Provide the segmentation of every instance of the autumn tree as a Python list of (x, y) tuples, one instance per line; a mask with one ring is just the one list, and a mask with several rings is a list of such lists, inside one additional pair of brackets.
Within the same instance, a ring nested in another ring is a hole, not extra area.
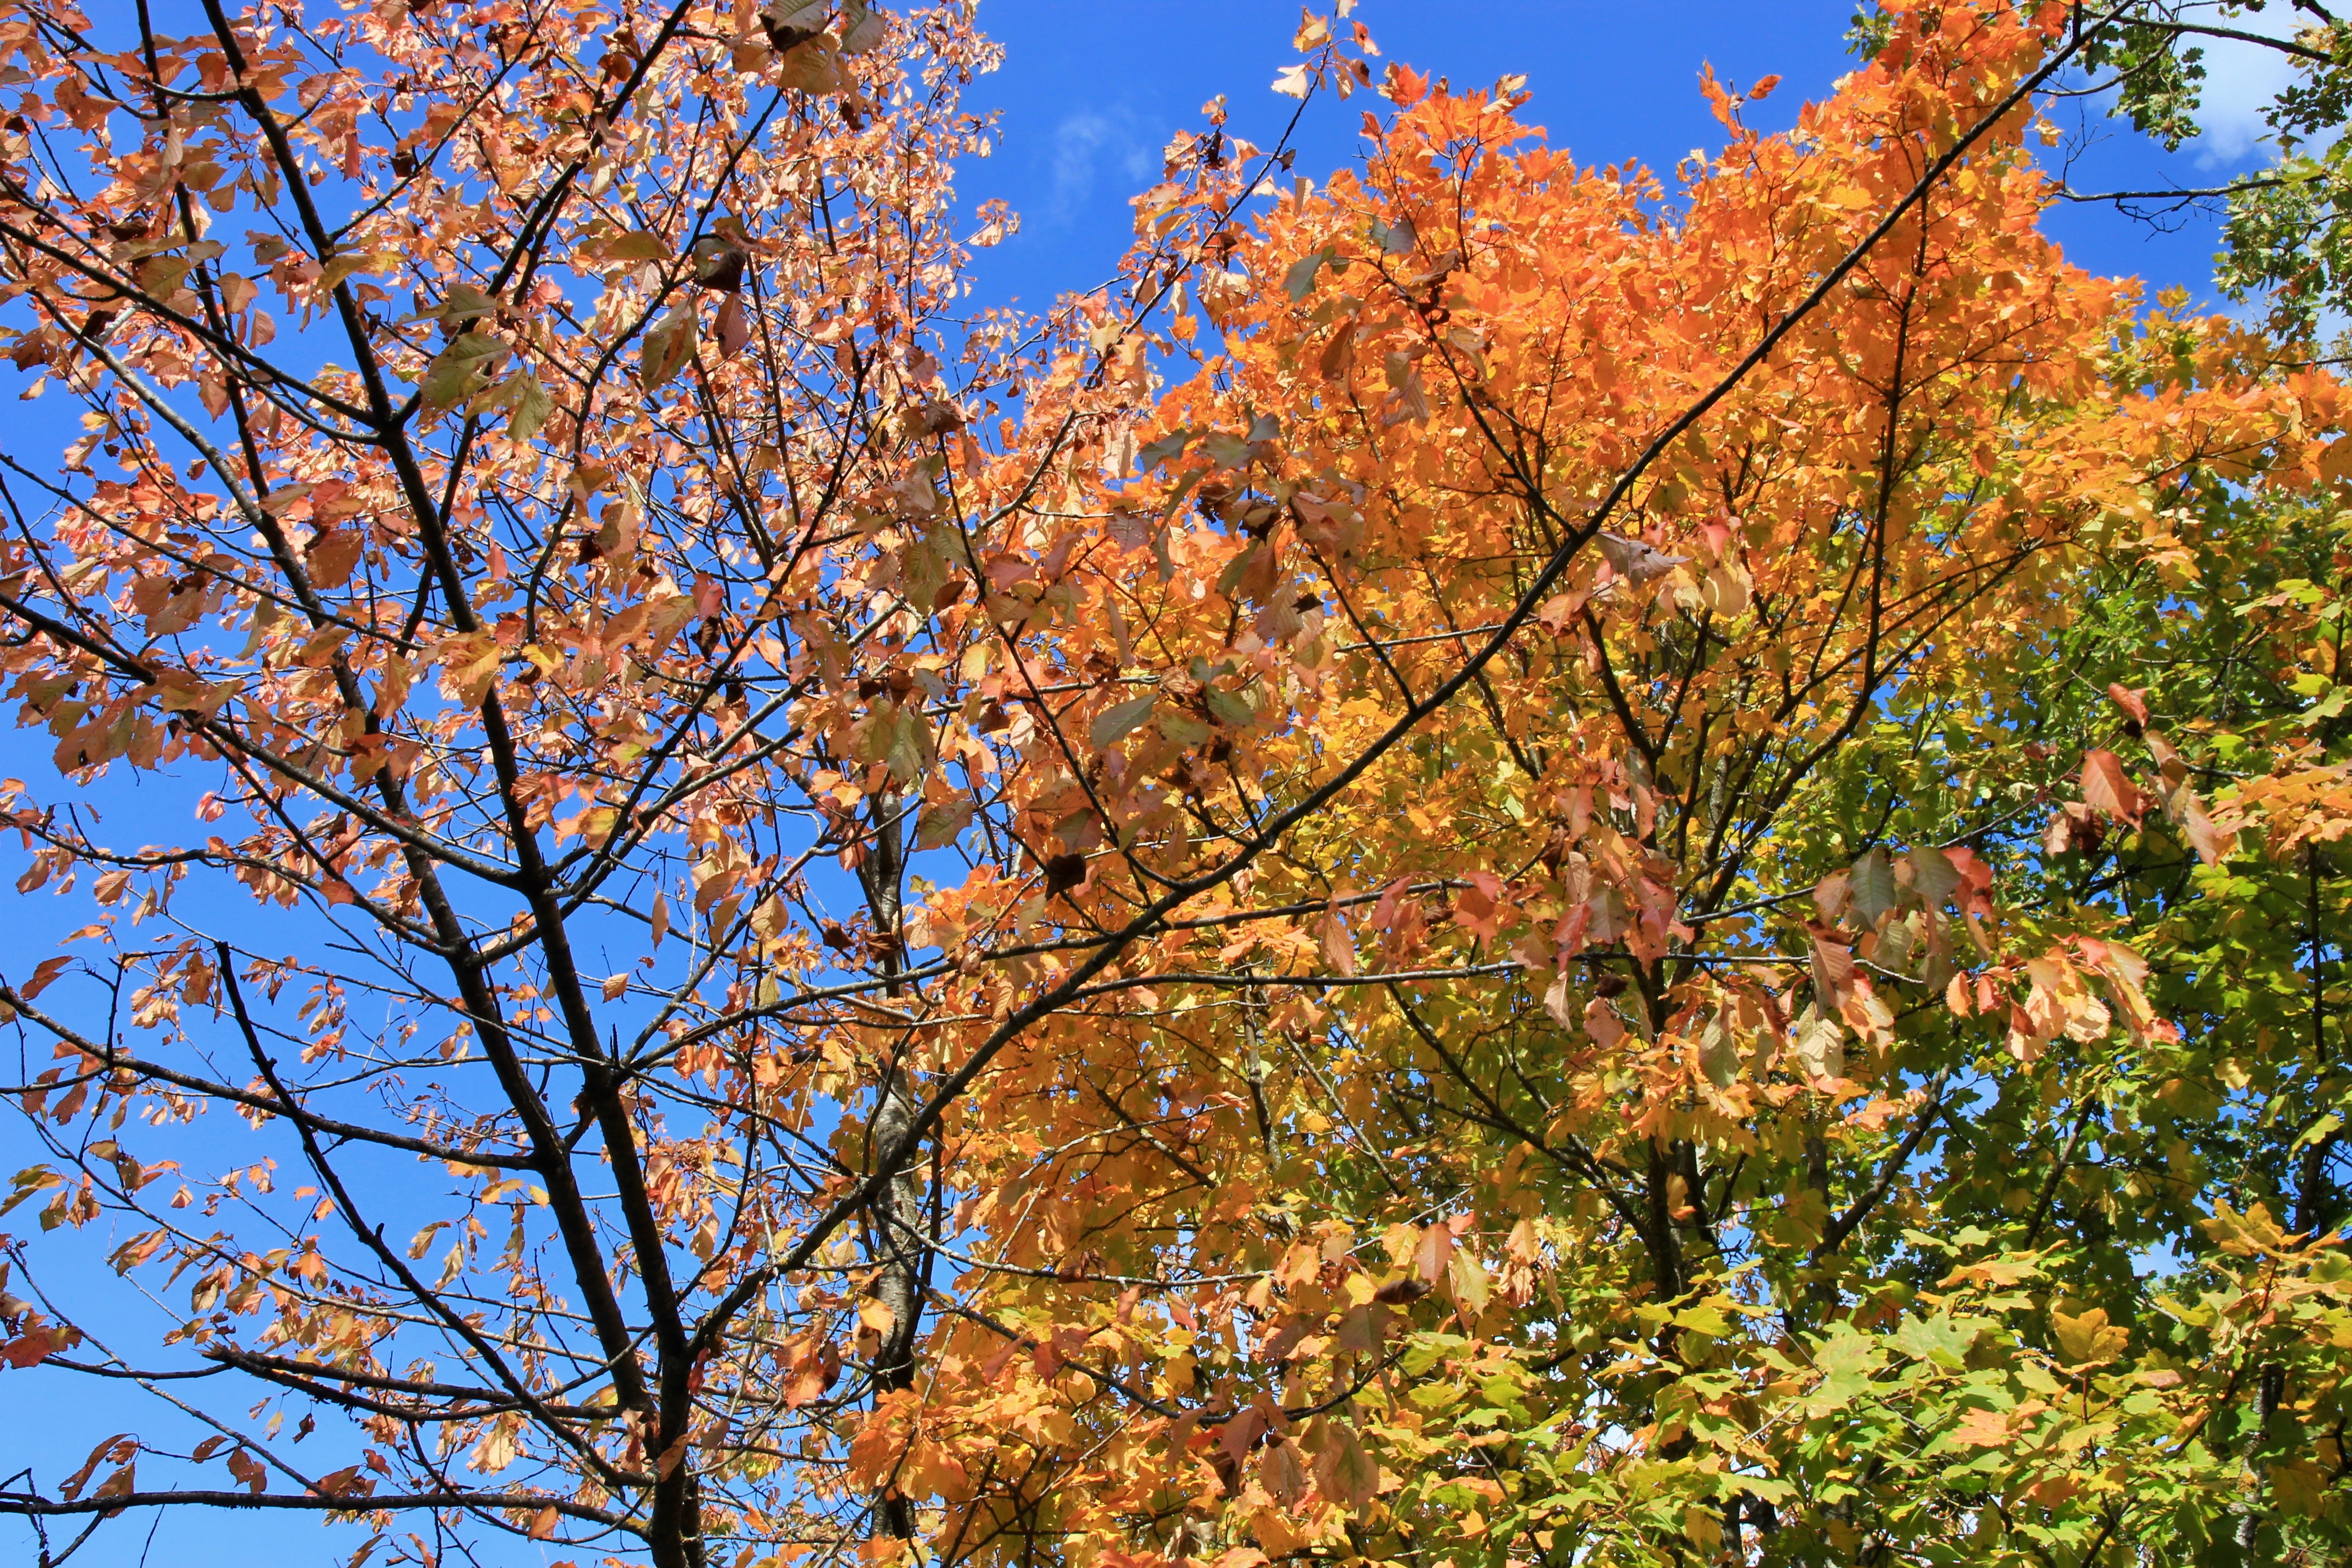
[[(675, 1565), (924, 1555), (969, 1562), (2212, 1562), (2340, 1551), (2344, 868), (2342, 392), (2248, 333), (2069, 266), (2046, 237), (2038, 98), (2120, 11), (1900, 4), (1868, 64), (1771, 137), (1707, 74), (1725, 146), (1673, 172), (1580, 166), (1527, 124), (1525, 81), (1455, 93), (1383, 60), (1348, 12), (1304, 20), (1282, 93), (1364, 107), (1365, 157), (1318, 186), (1212, 109), (1143, 195), (1121, 280), (1036, 323), (969, 313), (949, 166), (992, 134), (955, 97), (990, 57), (966, 10), (380, 8), (108, 39), (50, 8), (2, 33), (26, 86), (0, 206), (16, 361), (89, 412), (62, 463), (8, 458), (7, 660), (48, 780), (12, 784), (25, 880), (100, 905), (92, 926), (0, 990), (26, 1047), (21, 1213), (5, 1383), (84, 1377), (142, 1389), (214, 1428), (190, 1453), (135, 1431), (0, 1491), (56, 1559), (130, 1509), (305, 1508), (421, 1559), (449, 1535)], [(144, 1344), (97, 1336), (42, 1259), (106, 1226), (116, 1271), (168, 1309)], [(342, 1468), (312, 1470), (255, 1396), (341, 1433)], [(172, 802), (166, 828), (113, 805), (124, 771)]]
[[(2069, 22), (2080, 37), (2079, 65), (2056, 94), (2087, 110), (2095, 105), (2173, 153), (2204, 133), (2210, 50), (2232, 48), (2284, 69), (2284, 79), (2258, 111), (2264, 127), (2265, 166), (2217, 185), (2175, 182), (2131, 190), (2079, 185), (2068, 177), (2078, 144), (2064, 148), (2059, 195), (2068, 202), (2106, 205), (2153, 227), (2172, 228), (2202, 216), (2217, 217), (2222, 233), (2214, 280), (2231, 300), (2262, 306), (2282, 356), (2310, 355), (2322, 332), (2340, 340), (2344, 308), (2352, 300), (2352, 195), (2340, 131), (2352, 109), (2352, 21), (2315, 0), (2134, 0), (2110, 8), (2074, 7)], [(1878, 47), (1895, 25), (1894, 13), (1870, 6), (1859, 12), (1851, 38), (1864, 51)], [(2341, 342), (2328, 351), (2340, 363)]]
[[(968, 9), (431, 6), (369, 6), (131, 19), (36, 5), (0, 24), (13, 81), (0, 202), (13, 358), (37, 393), (83, 403), (83, 436), (54, 464), (8, 458), (7, 662), (64, 792), (7, 784), (30, 858), (18, 890), (82, 889), (100, 908), (102, 957), (60, 956), (12, 975), (7, 1005), (64, 1056), (31, 1073), (21, 1101), (49, 1157), (16, 1184), (48, 1228), (121, 1216), (116, 1268), (173, 1280), (186, 1310), (147, 1347), (86, 1344), (64, 1304), (12, 1313), (14, 1361), (143, 1374), (153, 1348), (351, 1424), (352, 1442), (322, 1470), (225, 1413), (168, 1493), (134, 1482), (135, 1432), (9, 1507), (268, 1506), (361, 1515), (393, 1531), (411, 1513), (697, 1564), (719, 1541), (908, 1524), (877, 1490), (826, 1504), (794, 1489), (831, 1465), (831, 1413), (906, 1381), (921, 1268), (907, 1242), (926, 1186), (908, 1132), (906, 1065), (853, 1031), (895, 986), (824, 984), (900, 963), (901, 780), (929, 766), (940, 661), (924, 630), (946, 578), (901, 560), (897, 519), (933, 504), (943, 445), (1019, 357), (1009, 330), (966, 310), (948, 170), (991, 134), (958, 94), (992, 59)], [(109, 842), (77, 797), (123, 768), (186, 782), (167, 848)], [(231, 1170), (191, 1169), (173, 1130), (241, 1116), (254, 1125)], [(864, 910), (822, 905), (805, 868), (836, 854), (866, 877)], [(211, 881), (251, 908), (209, 926), (178, 914)]]

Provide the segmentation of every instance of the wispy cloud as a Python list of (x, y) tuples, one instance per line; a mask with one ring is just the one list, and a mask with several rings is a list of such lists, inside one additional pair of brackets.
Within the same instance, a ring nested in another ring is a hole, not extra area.
[(1112, 174), (1128, 189), (1139, 188), (1150, 170), (1154, 153), (1148, 132), (1124, 105), (1107, 110), (1086, 109), (1066, 116), (1055, 129), (1050, 146), (1050, 184), (1045, 217), (1048, 223), (1064, 222), (1097, 197), (1098, 190)]

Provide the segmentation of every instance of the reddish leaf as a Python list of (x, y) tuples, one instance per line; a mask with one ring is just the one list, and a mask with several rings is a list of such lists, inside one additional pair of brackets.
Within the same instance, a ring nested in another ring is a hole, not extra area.
[(1450, 1226), (1441, 1223), (1423, 1226), (1414, 1253), (1414, 1268), (1420, 1279), (1433, 1284), (1444, 1277), (1454, 1249), (1455, 1237)]
[(1488, 872), (1476, 872), (1469, 879), (1471, 885), (1458, 890), (1454, 910), (1454, 921), (1481, 942), (1491, 942), (1497, 936), (1500, 925), (1502, 889), (1500, 880)]
[(751, 336), (742, 293), (730, 293), (718, 313), (715, 327), (721, 359), (731, 359), (749, 343)]
[(2126, 775), (2120, 759), (2111, 752), (2096, 749), (2084, 752), (2081, 776), (2083, 797), (2086, 804), (2138, 827), (2145, 810), (2146, 799)]

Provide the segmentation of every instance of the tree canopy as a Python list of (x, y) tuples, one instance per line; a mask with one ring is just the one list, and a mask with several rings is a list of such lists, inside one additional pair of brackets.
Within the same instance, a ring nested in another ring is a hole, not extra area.
[(965, 269), (1013, 215), (958, 206), (951, 174), (995, 134), (961, 95), (994, 58), (970, 5), (324, 4), (100, 20), (34, 0), (0, 22), (0, 337), (31, 393), (82, 410), (62, 455), (0, 454), (0, 659), (18, 710), (17, 888), (90, 906), (63, 947), (0, 963), (0, 1006), (20, 1044), (0, 1394), (139, 1396), (151, 1422), (0, 1483), (49, 1567), (151, 1509), (307, 1510), (384, 1562), (1179, 1565), (2324, 1562), (2352, 1543), (2346, 987), (2352, 743), (2344, 660), (2352, 406), (2290, 320), (2260, 331), (2073, 266), (2046, 234), (2053, 84), (2161, 33), (2155, 11), (1896, 0), (1870, 19), (1864, 61), (1777, 135), (1742, 118), (1774, 85), (1703, 80), (1722, 146), (1670, 172), (1575, 164), (1530, 123), (1523, 79), (1461, 91), (1381, 58), (1350, 5), (1303, 18), (1279, 93), (1363, 115), (1360, 162), (1310, 180), (1212, 104), (1143, 194), (1119, 279), (1034, 320), (972, 306)]
[[(2263, 305), (2269, 329), (2292, 344), (2327, 332), (2334, 363), (2344, 358), (2347, 305), (2352, 303), (2352, 192), (2340, 131), (2352, 106), (2352, 24), (2315, 0), (2131, 0), (2108, 8), (2076, 6), (2070, 21), (2081, 41), (2080, 69), (2059, 96), (2096, 101), (2171, 151), (2204, 133), (2209, 48), (2237, 48), (2286, 66), (2287, 79), (2257, 112), (2266, 130), (2267, 166), (2214, 187), (2172, 186), (2125, 191), (2063, 189), (2067, 201), (2111, 203), (2149, 223), (2175, 223), (2192, 209), (2217, 212), (2224, 218), (2215, 281), (2231, 300)], [(1853, 40), (1866, 48), (1888, 35), (1893, 17), (1866, 9), (1857, 15)]]

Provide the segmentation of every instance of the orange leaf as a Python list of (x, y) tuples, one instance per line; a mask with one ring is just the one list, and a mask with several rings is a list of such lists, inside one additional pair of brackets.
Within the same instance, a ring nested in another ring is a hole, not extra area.
[(1982, 1408), (1972, 1408), (1965, 1413), (1951, 1435), (1956, 1440), (1977, 1447), (1999, 1447), (2008, 1446), (2012, 1435), (2009, 1417), (2001, 1412)]
[(1382, 91), (1398, 108), (1408, 109), (1417, 103), (1427, 94), (1428, 78), (1400, 62), (1391, 62), (1385, 73)]
[(1440, 1223), (1423, 1227), (1414, 1256), (1415, 1269), (1421, 1278), (1433, 1284), (1444, 1277), (1454, 1248), (1454, 1236), (1449, 1226)]
[(2084, 803), (2138, 826), (2145, 810), (2146, 799), (2126, 775), (2120, 759), (2111, 752), (2096, 749), (2084, 752), (2081, 778)]
[(1328, 908), (1319, 927), (1319, 942), (1326, 960), (1336, 973), (1351, 977), (1358, 973), (1357, 957), (1353, 942), (1347, 927), (1335, 903)]
[(27, 1001), (37, 998), (57, 977), (69, 963), (70, 959), (62, 955), (45, 960), (37, 965), (31, 978), (19, 988), (19, 994)]

